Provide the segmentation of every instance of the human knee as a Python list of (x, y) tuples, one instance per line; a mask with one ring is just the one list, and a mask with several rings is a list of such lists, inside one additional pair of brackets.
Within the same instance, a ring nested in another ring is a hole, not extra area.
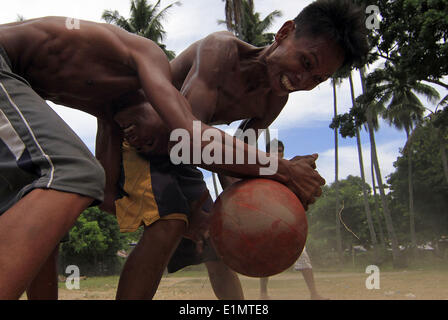
[(151, 225), (145, 228), (143, 238), (151, 239), (151, 243), (155, 238), (160, 244), (166, 241), (171, 242), (171, 241), (181, 237), (184, 233), (186, 229), (186, 225), (185, 221), (176, 219), (168, 220), (160, 219)]

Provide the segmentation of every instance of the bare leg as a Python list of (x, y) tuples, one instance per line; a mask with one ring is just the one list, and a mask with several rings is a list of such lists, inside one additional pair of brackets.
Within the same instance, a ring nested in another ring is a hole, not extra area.
[(309, 290), (311, 295), (311, 299), (314, 300), (327, 300), (327, 298), (325, 298), (319, 295), (316, 288), (314, 278), (313, 271), (310, 267), (306, 269), (302, 269), (301, 271)]
[(185, 222), (180, 220), (160, 220), (146, 228), (138, 244), (131, 253), (128, 258), (121, 274), (116, 296), (117, 300), (148, 300), (152, 299), (156, 292), (165, 269), (174, 251), (177, 247), (186, 228)]
[(51, 190), (36, 189), (31, 192), (0, 217), (0, 299), (18, 299), (38, 272), (66, 232), (67, 233), (83, 210), (84, 210), (92, 203), (93, 199), (71, 193), (67, 193)]
[(59, 244), (51, 254), (39, 272), (39, 273), (33, 280), (26, 290), (27, 294), (28, 300), (58, 300), (58, 276), (57, 267), (59, 248)]
[(236, 273), (225, 265), (222, 261), (209, 261), (205, 263), (207, 268), (211, 284), (217, 298), (221, 300), (244, 300), (244, 296), (240, 281)]
[(269, 278), (267, 277), (265, 278), (260, 278), (260, 299), (265, 300), (269, 300), (270, 298), (268, 294), (268, 290), (267, 287)]

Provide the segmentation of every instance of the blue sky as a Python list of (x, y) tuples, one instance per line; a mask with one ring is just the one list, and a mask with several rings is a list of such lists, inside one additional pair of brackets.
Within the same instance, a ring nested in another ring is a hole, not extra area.
[[(290, 158), (296, 155), (319, 153), (318, 170), (328, 183), (334, 182), (334, 135), (329, 126), (333, 116), (333, 92), (329, 80), (310, 92), (298, 92), (290, 95), (289, 101), (282, 113), (271, 127), (279, 131), (279, 139), (284, 142), (286, 148), (285, 157)], [(218, 25), (217, 20), (224, 19), (224, 2), (220, 0), (181, 0), (182, 5), (173, 7), (164, 25), (167, 32), (165, 43), (170, 50), (180, 53), (195, 41), (200, 39), (213, 32), (224, 30), (224, 26)], [(124, 16), (128, 16), (130, 0), (79, 0), (75, 1), (65, 0), (16, 0), (10, 2), (0, 10), (0, 23), (14, 22), (19, 14), (28, 19), (51, 15), (66, 16), (100, 22), (102, 12), (106, 9), (117, 10)], [(387, 126), (382, 122), (380, 131), (375, 135), (383, 177), (393, 172), (393, 164), (405, 142), (405, 134)], [(49, 103), (73, 129), (89, 147), (93, 152), (95, 143), (96, 119), (81, 112)], [(263, 17), (273, 10), (281, 10), (284, 16), (277, 19), (270, 31), (275, 33), (286, 20), (294, 18), (312, 0), (255, 0), (255, 8)], [(360, 175), (359, 170), (356, 139), (340, 139), (340, 179), (350, 175)], [(348, 80), (338, 88), (338, 113), (344, 113), (350, 109), (351, 101)], [(367, 134), (362, 131), (363, 154), (366, 170), (366, 177), (370, 182), (370, 146)], [(355, 91), (356, 95), (361, 94), (359, 74), (354, 73)], [(448, 92), (440, 87), (435, 87), (443, 98)], [(212, 183), (210, 174), (206, 173), (207, 184), (211, 187)], [(162, 8), (174, 1), (162, 0)], [(434, 110), (435, 106), (427, 103), (428, 108)]]

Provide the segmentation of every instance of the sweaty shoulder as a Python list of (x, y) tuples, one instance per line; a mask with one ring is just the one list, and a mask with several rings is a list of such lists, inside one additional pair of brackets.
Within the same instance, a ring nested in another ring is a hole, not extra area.
[(236, 37), (231, 33), (226, 31), (213, 33), (202, 39), (195, 42), (177, 56), (170, 64), (173, 76), (173, 84), (180, 90), (185, 80), (193, 76), (201, 76), (201, 78), (214, 78), (212, 70), (218, 71), (228, 67), (237, 60), (237, 54)]
[(224, 31), (211, 34), (199, 42), (197, 49), (197, 59), (201, 59), (206, 61), (201, 61), (202, 65), (205, 62), (209, 64), (213, 64), (213, 67), (220, 68), (224, 67), (228, 67), (236, 63), (239, 59), (239, 39), (229, 32)]

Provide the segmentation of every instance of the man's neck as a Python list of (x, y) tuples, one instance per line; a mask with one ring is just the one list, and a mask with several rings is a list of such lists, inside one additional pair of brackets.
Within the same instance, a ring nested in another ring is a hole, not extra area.
[(249, 50), (245, 52), (241, 55), (240, 66), (240, 70), (243, 78), (246, 84), (246, 87), (249, 92), (261, 90), (265, 89), (266, 90), (270, 89), (268, 78), (267, 68), (266, 63), (266, 57), (271, 50), (271, 46), (265, 46), (267, 47), (258, 48), (254, 47)]

